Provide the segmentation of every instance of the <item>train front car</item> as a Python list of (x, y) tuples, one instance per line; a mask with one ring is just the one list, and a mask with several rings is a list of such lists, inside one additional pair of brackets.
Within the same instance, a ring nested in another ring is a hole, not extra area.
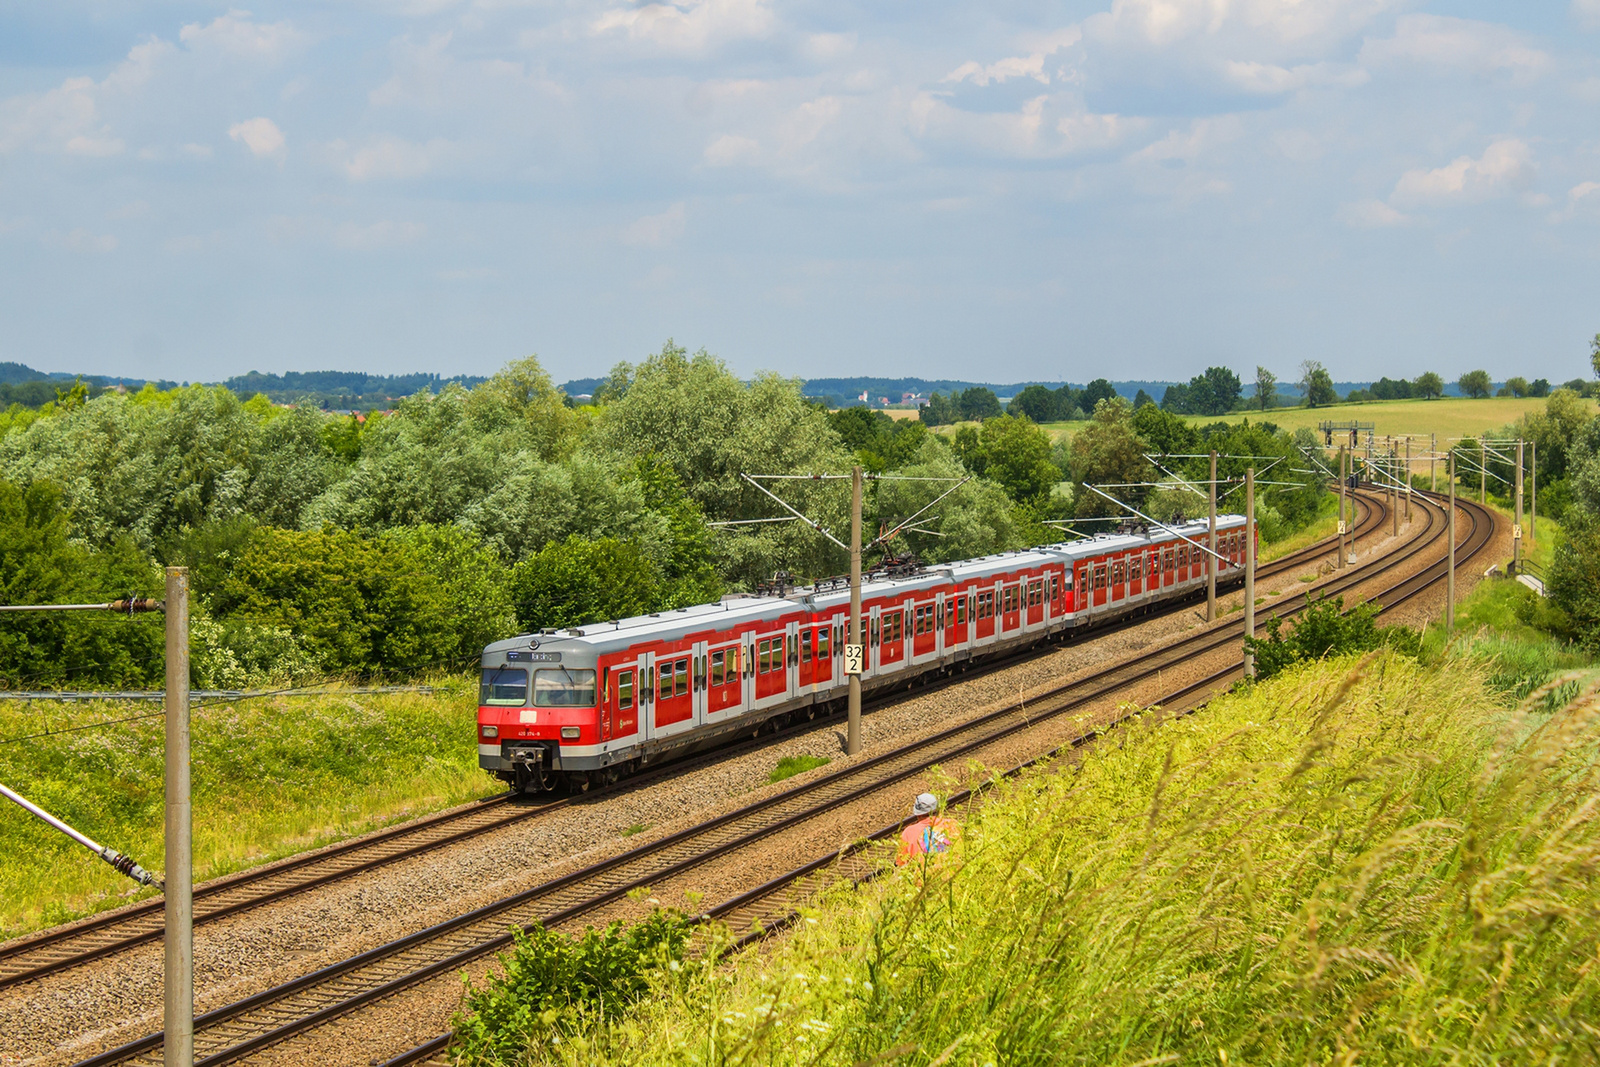
[(553, 635), (524, 635), (489, 645), (482, 654), (478, 728), (479, 766), (523, 792), (552, 790), (562, 779), (587, 782), (587, 773), (563, 765), (562, 749), (597, 744), (600, 726), (597, 654), (590, 644)]

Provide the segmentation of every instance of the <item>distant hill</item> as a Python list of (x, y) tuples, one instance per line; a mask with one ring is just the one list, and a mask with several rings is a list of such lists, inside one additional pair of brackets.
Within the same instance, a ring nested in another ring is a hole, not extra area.
[(459, 376), (445, 377), (430, 372), (402, 375), (377, 375), (352, 371), (317, 371), (270, 374), (253, 371), (246, 374), (227, 379), (222, 384), (240, 396), (247, 397), (260, 393), (279, 403), (295, 403), (307, 398), (328, 407), (343, 409), (388, 408), (400, 399), (424, 389), (435, 392), (454, 382), (470, 388), (486, 380), (480, 376)]

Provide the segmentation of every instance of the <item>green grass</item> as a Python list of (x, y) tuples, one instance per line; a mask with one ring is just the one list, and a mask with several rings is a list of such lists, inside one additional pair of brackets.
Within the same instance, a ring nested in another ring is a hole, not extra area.
[[(254, 700), (196, 709), (191, 720), (195, 879), (209, 878), (495, 792), (500, 787), (478, 769), (473, 739), (476, 694), (467, 682), (453, 678), (432, 694), (339, 694)], [(163, 719), (157, 715), (131, 722), (0, 745), (0, 780), (100, 842), (131, 855), (149, 870), (163, 871)], [(10, 936), (121, 904), (136, 896), (135, 885), (53, 829), (8, 802), (0, 805), (0, 936)], [(149, 703), (6, 703), (0, 704), (0, 740), (151, 712)]]
[(769, 777), (769, 783), (777, 783), (820, 766), (823, 766), (831, 762), (831, 758), (808, 755), (782, 757)]
[(622, 831), (622, 836), (627, 837), (636, 835), (650, 829), (650, 824), (636, 823), (631, 825)]
[(922, 872), (903, 872), (827, 896), (773, 949), (668, 982), (630, 1014), (529, 1049), (516, 1060), (586, 1064), (847, 1065), (1374, 1063), (1441, 1064), (1596, 1063), (1594, 1020), (1599, 1017), (1600, 823), (1590, 813), (1600, 785), (1600, 710), (1579, 704), (1556, 711), (1517, 709), (1489, 684), (1483, 661), (1455, 656), (1433, 668), (1389, 652), (1308, 665), (1160, 727), (1146, 720), (1110, 734), (1074, 764), (1003, 785), (967, 822), (958, 850)]

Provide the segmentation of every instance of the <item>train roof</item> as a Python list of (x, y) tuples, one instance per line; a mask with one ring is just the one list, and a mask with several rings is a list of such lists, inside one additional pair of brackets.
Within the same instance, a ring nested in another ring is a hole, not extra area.
[[(797, 587), (786, 596), (735, 594), (716, 602), (580, 626), (545, 630), (492, 643), (482, 651), (485, 660), (504, 653), (537, 647), (550, 649), (577, 648), (596, 655), (650, 640), (676, 641), (689, 634), (727, 629), (750, 621), (771, 621), (793, 612), (836, 608), (849, 602), (848, 586), (834, 585), (822, 590), (814, 586)], [(863, 598), (929, 588), (1061, 562), (1173, 540), (1177, 535), (1160, 528), (1149, 533), (1100, 534), (1074, 541), (1000, 553), (939, 565), (898, 576), (863, 576)], [(1171, 527), (1179, 534), (1193, 538), (1205, 534), (1209, 522), (1202, 518)], [(1244, 524), (1244, 516), (1218, 514), (1219, 530)]]

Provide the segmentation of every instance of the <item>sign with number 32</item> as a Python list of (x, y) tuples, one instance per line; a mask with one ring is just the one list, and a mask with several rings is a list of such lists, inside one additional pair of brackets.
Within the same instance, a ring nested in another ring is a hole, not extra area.
[(844, 647), (844, 670), (847, 675), (860, 675), (863, 671), (863, 645), (846, 643)]

